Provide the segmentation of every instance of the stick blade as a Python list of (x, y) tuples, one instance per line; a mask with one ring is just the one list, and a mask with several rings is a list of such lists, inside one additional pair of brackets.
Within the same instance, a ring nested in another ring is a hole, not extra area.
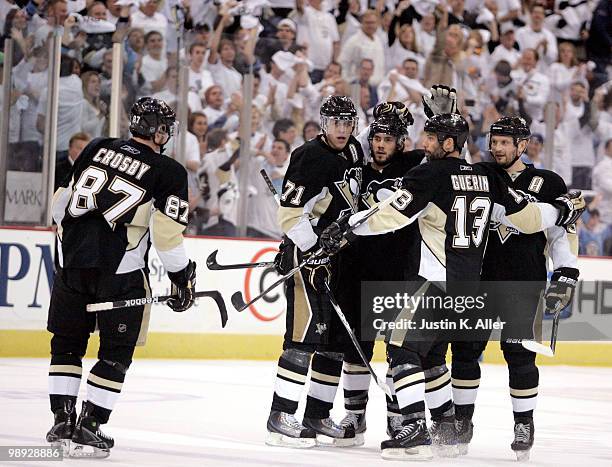
[(218, 253), (218, 250), (214, 250), (208, 257), (206, 261), (206, 264), (209, 270), (219, 270), (219, 269), (216, 257)]
[(522, 340), (522, 346), (526, 349), (533, 352), (549, 357), (554, 357), (554, 352), (551, 347), (545, 345), (535, 341), (531, 340)]
[(231, 298), (231, 302), (235, 309), (239, 312), (243, 311), (248, 306), (245, 302), (241, 292), (239, 291), (233, 294)]

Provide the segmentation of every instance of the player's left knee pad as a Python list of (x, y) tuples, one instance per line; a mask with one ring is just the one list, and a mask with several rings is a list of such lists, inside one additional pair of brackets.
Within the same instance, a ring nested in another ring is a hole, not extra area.
[(105, 362), (112, 362), (120, 365), (117, 369), (118, 371), (127, 370), (131, 364), (133, 355), (135, 348), (134, 346), (119, 346), (104, 344), (101, 343), (98, 355), (99, 360)]
[(74, 355), (80, 359), (85, 355), (87, 347), (87, 338), (81, 338), (69, 337), (61, 335), (53, 335), (51, 342), (51, 355)]
[(536, 357), (535, 353), (523, 349), (523, 351), (503, 351), (504, 357), (507, 363), (509, 372), (510, 386), (514, 388), (537, 386), (539, 378), (539, 372), (535, 362)]

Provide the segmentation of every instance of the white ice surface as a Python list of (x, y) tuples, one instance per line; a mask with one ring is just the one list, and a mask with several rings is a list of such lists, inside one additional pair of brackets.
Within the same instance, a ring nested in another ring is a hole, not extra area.
[[(159, 360), (136, 360), (130, 369), (121, 396), (105, 432), (115, 438), (116, 445), (107, 460), (64, 460), (70, 467), (107, 464), (114, 466), (307, 466), (325, 467), (399, 465), (380, 458), (379, 445), (385, 437), (385, 411), (383, 394), (376, 386), (371, 386), (365, 446), (357, 448), (316, 448), (305, 450), (267, 447), (264, 443), (276, 362)], [(530, 466), (576, 466), (585, 467), (612, 466), (612, 368), (540, 367), (540, 393), (535, 419), (535, 445), (531, 453)], [(51, 427), (52, 417), (48, 406), (47, 385), (48, 361), (40, 359), (0, 359), (0, 445), (43, 445), (45, 432)], [(510, 447), (513, 426), (511, 406), (507, 386), (507, 371), (504, 366), (484, 365), (474, 421), (475, 433), (468, 455), (457, 459), (435, 459), (426, 465), (507, 466), (517, 463)], [(23, 467), (57, 466), (58, 462), (5, 462), (0, 465)], [(342, 417), (342, 396), (339, 390), (333, 415)], [(383, 364), (375, 364), (379, 376), (385, 372)], [(93, 366), (93, 361), (85, 361), (85, 370)], [(85, 389), (85, 371), (81, 397)]]

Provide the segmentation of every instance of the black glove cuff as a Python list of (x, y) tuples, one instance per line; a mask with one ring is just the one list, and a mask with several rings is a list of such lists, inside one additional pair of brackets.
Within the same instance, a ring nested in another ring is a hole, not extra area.
[(551, 278), (551, 282), (560, 282), (565, 283), (573, 287), (575, 287), (577, 283), (579, 275), (579, 270), (575, 268), (563, 267), (554, 270)]
[(188, 283), (193, 277), (195, 272), (196, 263), (190, 260), (187, 266), (181, 270), (174, 272), (168, 272), (168, 277), (172, 283), (180, 287), (185, 287)]

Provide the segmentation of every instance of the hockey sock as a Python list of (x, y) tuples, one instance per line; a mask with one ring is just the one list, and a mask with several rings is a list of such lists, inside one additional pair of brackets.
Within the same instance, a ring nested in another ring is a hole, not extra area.
[(63, 407), (63, 400), (67, 397), (71, 399), (75, 407), (82, 374), (82, 362), (79, 356), (71, 354), (64, 355), (52, 355), (48, 380), (50, 403), (51, 411), (54, 413)]
[(392, 394), (392, 399), (386, 394), (387, 415), (388, 417), (401, 416), (397, 398), (395, 391), (393, 380), (391, 366), (389, 362), (389, 366), (386, 375), (386, 383), (390, 389)]
[(539, 373), (537, 366), (535, 364), (535, 354), (531, 352), (504, 352), (504, 356), (508, 364), (509, 374), (509, 388), (515, 421), (518, 418), (532, 418), (534, 409), (536, 408), (538, 391)]
[(366, 407), (368, 400), (368, 393), (371, 376), (365, 364), (361, 364), (344, 362), (343, 369), (343, 381), (345, 404), (345, 409), (349, 412), (357, 414), (361, 414), (365, 413)]
[(87, 380), (87, 401), (93, 404), (93, 410), (91, 414), (102, 424), (107, 423), (112, 411), (121, 391), (127, 370), (127, 366), (120, 363), (106, 360), (99, 360), (92, 369)]
[(442, 417), (447, 411), (453, 407), (451, 388), (451, 381), (450, 372), (445, 364), (424, 370), (425, 382), (425, 400), (429, 409), (433, 419)]
[(478, 360), (478, 355), (474, 355), (473, 358), (462, 358), (453, 354), (452, 369), (451, 367), (452, 377), (451, 381), (452, 385), (452, 396), (455, 407), (455, 411), (457, 419), (471, 419), (473, 415), (481, 376), (481, 371)]
[(311, 357), (311, 353), (294, 349), (286, 349), (279, 359), (277, 370), (273, 400), (271, 410), (294, 414), (297, 410), (302, 391), (307, 378), (308, 370)]
[(311, 365), (311, 376), (306, 406), (304, 416), (310, 418), (323, 419), (329, 417), (330, 413), (340, 381), (342, 370), (343, 354), (331, 352), (315, 352)]
[(424, 373), (421, 364), (419, 355), (415, 352), (391, 345), (389, 345), (388, 350), (391, 361), (392, 368), (391, 368), (394, 386), (401, 414), (408, 420), (419, 418), (424, 418), (425, 405), (424, 401), (425, 385)]

